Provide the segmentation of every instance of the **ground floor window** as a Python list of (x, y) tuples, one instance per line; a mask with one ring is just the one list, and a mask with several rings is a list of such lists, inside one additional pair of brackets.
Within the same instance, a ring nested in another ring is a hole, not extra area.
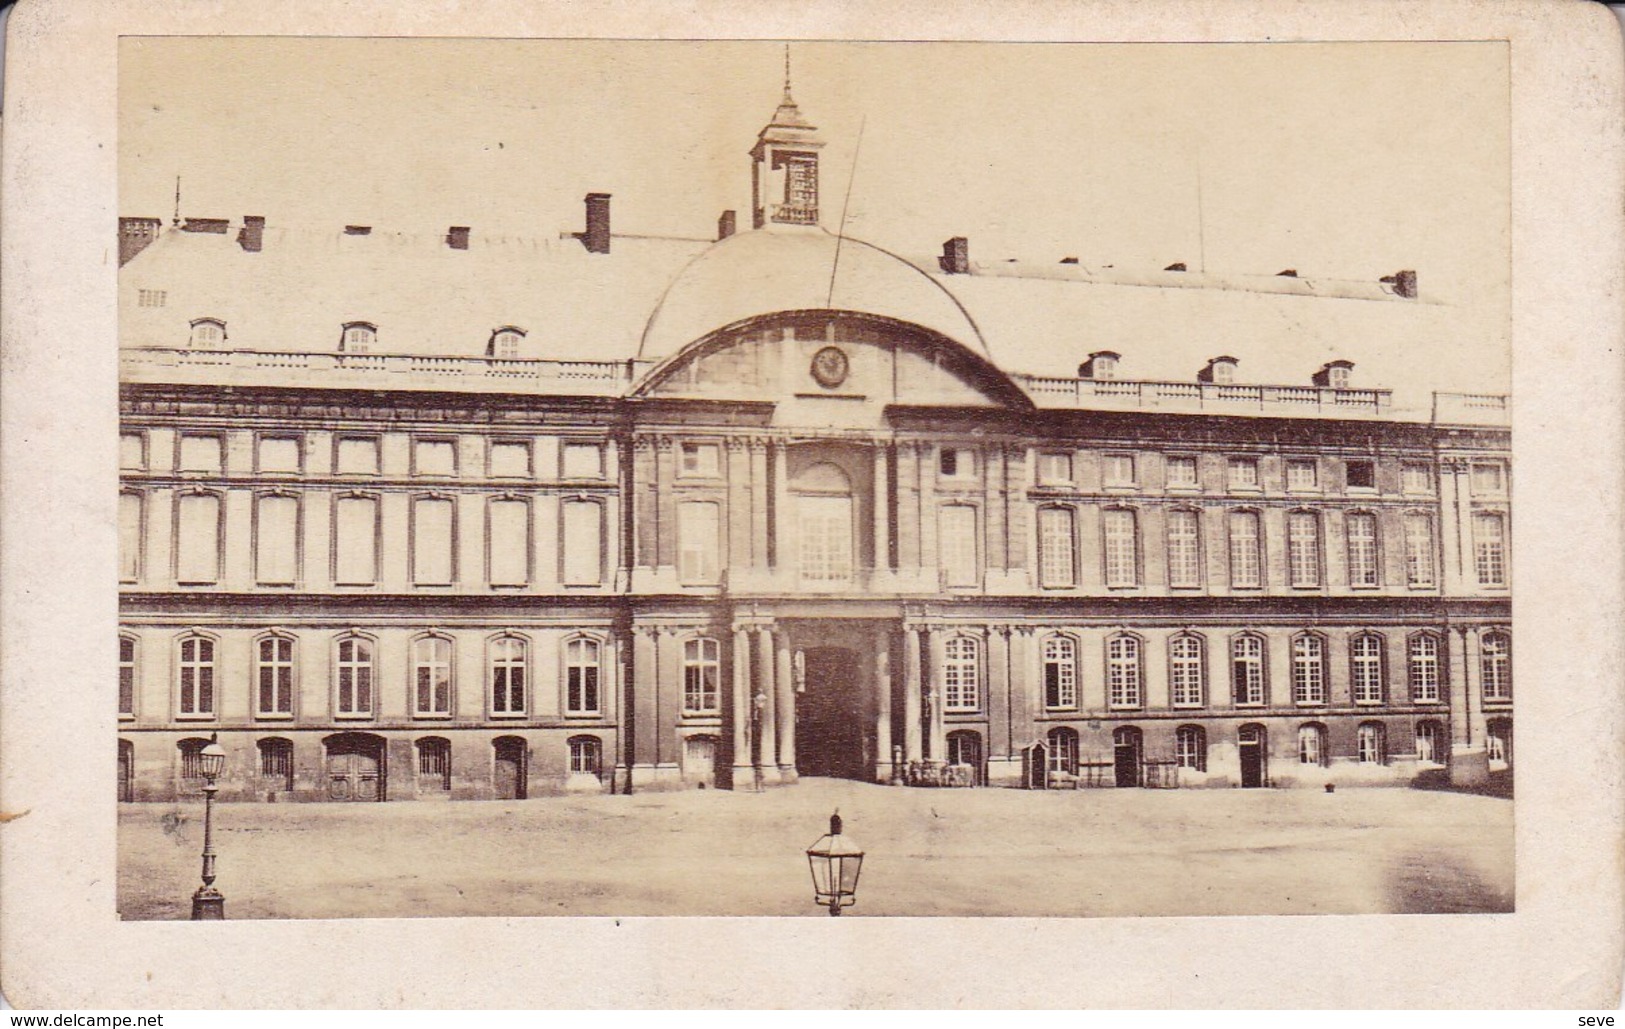
[(1069, 775), (1076, 774), (1078, 762), (1078, 735), (1076, 731), (1065, 727), (1052, 729), (1048, 735), (1048, 751), (1049, 771)]
[(587, 774), (601, 778), (602, 756), (601, 742), (597, 737), (581, 736), (572, 738), (568, 741), (569, 751), (569, 769), (572, 774)]
[(1206, 771), (1207, 748), (1204, 728), (1198, 726), (1188, 725), (1177, 728), (1175, 736), (1175, 750), (1176, 764), (1180, 767), (1200, 771)]
[(1323, 766), (1325, 762), (1325, 728), (1317, 723), (1312, 723), (1300, 727), (1298, 734), (1298, 753), (1300, 765)]
[(1362, 723), (1357, 730), (1357, 752), (1359, 764), (1387, 764), (1386, 735), (1384, 727), (1378, 723)]
[(1416, 756), (1418, 763), (1431, 764), (1443, 764), (1448, 744), (1441, 723), (1427, 719), (1417, 724), (1415, 735)]
[(293, 745), (290, 740), (283, 738), (269, 738), (258, 741), (257, 748), (259, 753), (261, 777), (269, 787), (284, 791), (293, 789)]
[(418, 758), (418, 781), (421, 788), (432, 790), (449, 790), (451, 786), (451, 748), (448, 740), (441, 737), (426, 737), (417, 741), (416, 746)]

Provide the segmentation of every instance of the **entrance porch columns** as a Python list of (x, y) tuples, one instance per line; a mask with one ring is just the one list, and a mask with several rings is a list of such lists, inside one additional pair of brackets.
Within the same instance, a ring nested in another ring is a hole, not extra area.
[(775, 684), (778, 696), (778, 744), (777, 753), (780, 781), (791, 782), (797, 779), (795, 748), (795, 689), (792, 656), (787, 634), (782, 629), (774, 634), (776, 665)]
[(922, 713), (921, 648), (918, 628), (906, 627), (904, 631), (904, 673), (905, 761), (916, 762), (922, 760)]
[(753, 781), (751, 762), (750, 731), (751, 720), (750, 701), (750, 659), (748, 633), (745, 629), (737, 627), (734, 631), (732, 673), (733, 763), (733, 784), (736, 789), (750, 786)]
[(756, 630), (756, 690), (761, 697), (758, 736), (758, 757), (764, 782), (779, 782), (779, 763), (777, 755), (777, 692), (775, 686), (775, 665), (772, 630), (764, 627)]
[(1448, 686), (1452, 744), (1454, 748), (1465, 748), (1471, 744), (1471, 728), (1468, 715), (1467, 690), (1467, 630), (1463, 627), (1455, 627), (1455, 632), (1447, 638), (1448, 656)]
[(893, 773), (891, 716), (892, 698), (890, 656), (890, 635), (883, 630), (876, 634), (875, 644), (875, 684), (876, 718), (875, 725), (876, 747), (875, 781), (885, 783), (890, 781)]

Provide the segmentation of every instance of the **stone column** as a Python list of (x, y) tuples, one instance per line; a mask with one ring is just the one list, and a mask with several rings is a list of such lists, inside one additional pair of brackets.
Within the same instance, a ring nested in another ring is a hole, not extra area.
[(1481, 696), (1481, 673), (1478, 660), (1479, 633), (1475, 628), (1460, 628), (1458, 637), (1452, 640), (1451, 655), (1450, 707), (1452, 728), (1451, 781), (1459, 785), (1477, 785), (1488, 780), (1488, 765), (1485, 737), (1486, 733)]
[(794, 567), (795, 558), (790, 541), (791, 525), (791, 514), (789, 507), (787, 445), (783, 440), (773, 442), (772, 480), (773, 500), (773, 550), (776, 568), (782, 570)]
[(753, 782), (750, 740), (750, 659), (748, 633), (745, 629), (736, 627), (733, 634), (732, 689), (733, 784), (736, 789), (750, 786)]
[(921, 565), (919, 530), (919, 497), (918, 469), (915, 463), (916, 445), (906, 441), (895, 446), (897, 457), (897, 511), (898, 567), (900, 572), (917, 568)]
[(1487, 720), (1484, 709), (1482, 671), (1482, 630), (1476, 627), (1465, 629), (1464, 660), (1466, 666), (1467, 694), (1467, 715), (1469, 727), (1469, 741), (1473, 746), (1482, 748), (1487, 746)]
[(761, 437), (752, 437), (749, 442), (751, 543), (751, 564), (764, 574), (769, 567), (769, 484), (767, 454), (767, 441)]
[(656, 522), (656, 551), (652, 565), (662, 568), (676, 568), (677, 558), (676, 492), (674, 488), (675, 471), (672, 438), (662, 436), (657, 438), (655, 454), (655, 474), (651, 505), (657, 513)]
[(1471, 744), (1471, 729), (1468, 715), (1466, 658), (1467, 652), (1467, 628), (1456, 626), (1454, 632), (1447, 635), (1448, 658), (1447, 665), (1449, 711), (1453, 749), (1463, 749)]
[(726, 566), (736, 574), (751, 566), (751, 505), (748, 493), (750, 456), (744, 438), (731, 436), (725, 440), (727, 488), (726, 550)]
[(922, 710), (921, 651), (919, 629), (905, 626), (904, 635), (904, 679), (905, 761), (918, 761), (922, 759)]
[(778, 744), (777, 753), (780, 779), (784, 782), (794, 782), (797, 778), (795, 751), (795, 685), (793, 679), (793, 661), (787, 633), (782, 628), (774, 634), (776, 664), (775, 683), (778, 696), (777, 711)]
[(756, 690), (762, 698), (758, 743), (759, 751), (757, 755), (765, 782), (779, 782), (777, 748), (777, 692), (775, 686), (775, 662), (773, 648), (773, 634), (770, 629), (763, 627), (756, 630)]
[(1008, 758), (1012, 748), (1012, 740), (1009, 705), (1011, 684), (1010, 638), (1012, 629), (1007, 625), (990, 626), (986, 659), (987, 669), (986, 707), (989, 717), (987, 742), (985, 756), (990, 763), (995, 760)]
[(891, 716), (892, 700), (890, 634), (882, 629), (875, 636), (875, 692), (876, 714), (875, 723), (876, 753), (875, 781), (882, 783), (889, 782), (892, 776), (892, 735)]
[(636, 627), (633, 632), (633, 657), (631, 681), (628, 688), (631, 711), (630, 725), (632, 730), (631, 777), (634, 788), (652, 781), (657, 758), (655, 751), (657, 702), (657, 644), (655, 630), (648, 627)]
[(928, 709), (929, 729), (928, 748), (930, 758), (937, 761), (946, 761), (946, 735), (944, 713), (944, 700), (942, 684), (946, 637), (942, 629), (929, 630), (928, 664), (925, 674), (925, 678), (929, 703)]
[(934, 446), (921, 442), (915, 449), (919, 480), (919, 510), (920, 566), (932, 570), (930, 580), (934, 583), (940, 581), (940, 569), (938, 537), (938, 516), (935, 487), (938, 464), (937, 450)]
[[(873, 517), (873, 542), (874, 554), (872, 564), (877, 573), (889, 568), (889, 495), (890, 491), (887, 447), (877, 440), (874, 450), (874, 466), (872, 495)], [(890, 761), (889, 753), (883, 760)]]

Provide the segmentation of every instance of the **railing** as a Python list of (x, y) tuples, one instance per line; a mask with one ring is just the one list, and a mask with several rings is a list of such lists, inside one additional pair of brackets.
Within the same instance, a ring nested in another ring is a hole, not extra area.
[(1502, 394), (1435, 392), (1433, 396), (1433, 422), (1440, 423), (1479, 425), (1510, 425), (1511, 409), (1510, 396)]
[(1341, 389), (1314, 387), (1222, 384), (1172, 381), (1066, 378), (1017, 375), (1016, 379), (1041, 406), (1052, 406), (1056, 400), (1084, 407), (1095, 401), (1107, 406), (1232, 411), (1244, 408), (1264, 410), (1275, 407), (1298, 411), (1333, 411), (1342, 417), (1355, 412), (1375, 416), (1391, 406), (1391, 391), (1370, 389)]
[[(389, 378), (384, 388), (462, 388), (502, 390), (525, 386), (542, 389), (621, 391), (646, 369), (631, 361), (524, 360), (508, 358), (423, 356), (417, 355), (196, 350), (173, 348), (129, 348), (121, 351), (121, 374), (126, 380), (144, 382), (183, 382), (204, 381), (221, 384), (318, 385), (340, 382), (346, 385), (364, 385), (355, 378)], [(297, 373), (307, 373), (312, 377), (303, 380)]]

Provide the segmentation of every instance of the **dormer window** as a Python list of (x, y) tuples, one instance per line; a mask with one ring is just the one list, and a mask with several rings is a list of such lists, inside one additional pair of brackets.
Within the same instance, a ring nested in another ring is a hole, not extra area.
[(215, 318), (206, 317), (190, 321), (191, 330), (190, 345), (195, 348), (212, 349), (224, 344), (226, 337), (225, 322)]
[(1350, 389), (1353, 363), (1345, 360), (1336, 360), (1326, 364), (1312, 377), (1313, 384), (1320, 387), (1336, 389)]
[(365, 322), (350, 322), (343, 325), (341, 334), (340, 351), (346, 353), (368, 353), (376, 343), (377, 327), (371, 323)]
[(1224, 385), (1233, 384), (1236, 380), (1236, 370), (1239, 362), (1236, 358), (1226, 355), (1212, 358), (1198, 375), (1198, 380), (1205, 383), (1219, 384)]
[(1079, 367), (1079, 378), (1102, 380), (1115, 378), (1118, 362), (1121, 355), (1115, 352), (1107, 351), (1100, 351), (1090, 355), (1088, 360)]
[(499, 359), (517, 359), (521, 357), (521, 351), (526, 334), (525, 330), (512, 326), (503, 326), (493, 331), (487, 346), (487, 356)]

